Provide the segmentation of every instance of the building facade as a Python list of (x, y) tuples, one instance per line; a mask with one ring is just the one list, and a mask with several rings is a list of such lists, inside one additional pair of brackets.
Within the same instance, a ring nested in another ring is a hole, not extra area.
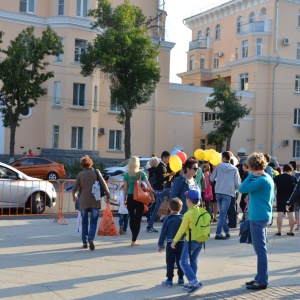
[[(272, 154), (278, 158), (280, 162), (287, 162), (292, 159), (300, 160), (300, 111), (299, 107), (300, 87), (300, 0), (233, 0), (188, 18), (183, 21), (192, 31), (192, 39), (187, 56), (187, 71), (178, 75), (182, 78), (182, 83), (197, 86), (210, 87), (219, 74), (223, 76), (228, 84), (241, 95), (251, 94), (251, 97), (243, 98), (243, 103), (252, 108), (251, 114), (242, 120), (240, 128), (236, 129), (232, 141), (232, 149), (234, 153), (242, 151), (248, 154), (254, 151), (259, 151)], [(207, 113), (201, 115), (203, 125), (202, 134), (199, 138), (203, 140), (210, 129), (208, 123), (213, 123), (214, 115)]]

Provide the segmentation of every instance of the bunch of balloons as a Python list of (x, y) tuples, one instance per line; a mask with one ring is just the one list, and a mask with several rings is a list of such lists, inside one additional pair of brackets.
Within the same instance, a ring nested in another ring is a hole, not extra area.
[(200, 149), (196, 149), (194, 153), (194, 157), (198, 160), (203, 160), (208, 161), (214, 166), (219, 165), (217, 164), (221, 163), (221, 156), (218, 152), (213, 149), (204, 150)]
[(176, 173), (177, 172), (181, 170), (182, 166), (183, 163), (187, 160), (187, 156), (184, 152), (177, 149), (174, 149), (171, 153), (170, 162), (169, 160), (169, 165), (172, 171)]

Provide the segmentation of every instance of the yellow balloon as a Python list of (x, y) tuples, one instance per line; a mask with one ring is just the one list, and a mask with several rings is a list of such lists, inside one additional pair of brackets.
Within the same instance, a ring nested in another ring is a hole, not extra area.
[(170, 167), (173, 172), (177, 172), (181, 170), (182, 166), (182, 162), (180, 158), (178, 157), (180, 156), (174, 155), (170, 157), (169, 163)]
[(221, 163), (221, 157), (219, 153), (216, 152), (214, 153), (210, 156), (210, 158), (209, 162), (214, 166), (215, 166)]
[(196, 151), (195, 149), (194, 156), (197, 160), (204, 160), (204, 150), (200, 149), (197, 149)]
[(212, 151), (214, 151), (214, 149), (207, 149), (209, 150), (205, 150), (204, 153), (204, 159), (205, 161), (209, 161), (209, 158)]

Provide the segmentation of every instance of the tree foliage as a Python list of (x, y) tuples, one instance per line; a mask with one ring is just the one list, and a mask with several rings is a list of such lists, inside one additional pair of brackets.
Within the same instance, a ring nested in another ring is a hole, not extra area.
[(62, 46), (60, 39), (54, 31), (49, 27), (43, 31), (41, 37), (34, 37), (34, 27), (28, 27), (21, 32), (14, 40), (11, 40), (7, 50), (0, 48), (0, 52), (5, 54), (5, 58), (0, 62), (0, 79), (2, 82), (2, 86), (0, 90), (2, 119), (4, 127), (10, 128), (10, 161), (14, 160), (14, 151), (16, 127), (20, 126), (21, 119), (20, 115), (37, 105), (39, 97), (48, 93), (42, 85), (45, 81), (54, 76), (53, 72), (49, 72), (45, 71), (46, 67), (49, 64), (44, 60), (47, 55), (58, 55), (63, 53)]
[(218, 151), (221, 151), (222, 145), (226, 140), (226, 151), (230, 150), (231, 139), (236, 128), (239, 127), (239, 121), (250, 113), (251, 108), (247, 108), (247, 105), (241, 105), (241, 97), (237, 97), (235, 92), (231, 91), (230, 87), (226, 82), (223, 77), (218, 76), (217, 80), (213, 83), (213, 93), (209, 95), (214, 98), (206, 103), (206, 107), (210, 108), (217, 116), (214, 125), (215, 130), (207, 135), (207, 140), (208, 144), (212, 145), (216, 145)]
[(152, 25), (152, 18), (146, 18), (140, 8), (132, 5), (126, 0), (114, 9), (108, 0), (100, 0), (98, 3), (98, 8), (89, 12), (89, 15), (95, 18), (93, 26), (101, 31), (91, 43), (89, 43), (86, 53), (81, 56), (82, 70), (81, 72), (83, 76), (91, 76), (95, 70), (100, 70), (109, 79), (112, 103), (122, 107), (122, 111), (117, 118), (118, 122), (125, 126), (125, 158), (131, 157), (131, 129), (130, 122), (133, 111), (137, 106), (148, 102), (156, 87), (156, 85), (160, 78), (160, 73), (156, 58), (158, 54), (158, 46), (153, 45), (151, 39), (147, 35), (147, 31)]

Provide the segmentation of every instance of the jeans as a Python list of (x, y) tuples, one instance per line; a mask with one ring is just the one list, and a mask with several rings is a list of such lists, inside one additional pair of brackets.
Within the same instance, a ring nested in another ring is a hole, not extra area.
[(154, 208), (148, 224), (148, 228), (152, 228), (154, 223), (160, 206), (164, 199), (162, 198), (156, 198), (155, 208), (154, 206)]
[(129, 217), (129, 214), (119, 214), (119, 226), (122, 227), (123, 227), (123, 231), (125, 231), (126, 233), (127, 229)]
[(166, 277), (167, 275), (167, 280), (172, 281), (174, 276), (174, 265), (176, 261), (176, 263), (178, 267), (177, 273), (178, 275), (178, 279), (183, 279), (184, 274), (180, 266), (180, 259), (184, 242), (183, 241), (179, 241), (176, 245), (175, 249), (171, 248), (171, 242), (168, 242), (166, 246), (166, 256), (167, 272)]
[(263, 285), (268, 285), (268, 266), (267, 245), (266, 246), (267, 238), (267, 227), (271, 221), (271, 220), (254, 221), (250, 220), (250, 228), (252, 240), (252, 242), (255, 252), (257, 256), (257, 275), (255, 276), (255, 280), (258, 284)]
[(129, 219), (130, 217), (129, 223), (130, 229), (132, 233), (132, 242), (135, 242), (139, 233), (141, 224), (142, 217), (144, 209), (144, 207), (143, 203), (134, 200), (132, 194), (128, 194), (127, 197), (127, 207), (129, 214)]
[[(81, 210), (82, 222), (82, 240), (83, 244), (87, 244), (88, 241), (93, 241), (95, 237), (97, 225), (97, 223), (99, 215), (99, 208), (86, 208), (88, 209)], [(88, 217), (89, 211), (91, 215), (90, 218), (90, 227), (88, 230)]]
[(231, 228), (236, 228), (237, 226), (237, 214), (236, 201), (236, 197), (231, 197), (231, 200), (229, 208), (227, 213), (228, 215), (228, 226)]
[(228, 210), (231, 202), (231, 196), (223, 194), (218, 194), (217, 192), (216, 197), (216, 199), (219, 207), (220, 213), (217, 226), (216, 235), (220, 236), (222, 231), (222, 227), (224, 230), (225, 234), (229, 233), (229, 229), (226, 221), (227, 213)]
[(197, 278), (198, 260), (199, 255), (202, 248), (202, 243), (200, 243), (196, 241), (191, 241), (191, 257), (189, 257), (189, 241), (185, 241), (184, 244), (181, 255), (180, 261), (180, 265), (185, 275), (189, 281), (189, 285), (194, 285), (198, 283), (199, 282)]

